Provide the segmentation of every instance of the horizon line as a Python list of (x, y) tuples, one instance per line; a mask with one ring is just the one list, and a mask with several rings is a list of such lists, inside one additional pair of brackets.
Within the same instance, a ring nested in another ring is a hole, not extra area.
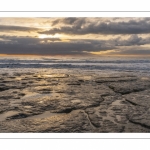
[(139, 12), (150, 12), (149, 10), (144, 11), (140, 11), (136, 10), (138, 11), (0, 11), (1, 12), (136, 12), (134, 13)]
[(50, 54), (0, 54), (0, 57), (7, 56), (9, 57), (14, 56), (19, 56), (17, 57), (22, 56), (31, 56), (35, 57), (35, 56), (39, 57), (42, 56), (53, 57), (57, 56), (55, 57), (93, 57), (91, 56), (96, 57), (150, 57), (150, 55), (137, 55), (139, 54), (131, 55), (102, 55), (98, 54), (88, 55), (82, 55), (78, 54), (70, 55), (61, 54), (63, 55), (59, 54), (52, 54), (54, 55)]

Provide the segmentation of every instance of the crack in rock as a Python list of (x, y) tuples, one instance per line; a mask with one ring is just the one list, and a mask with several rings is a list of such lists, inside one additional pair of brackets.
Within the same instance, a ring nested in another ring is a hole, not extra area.
[(89, 122), (93, 129), (99, 128), (97, 127), (99, 126), (97, 126), (91, 122), (90, 118), (89, 117), (88, 113), (86, 113), (83, 109), (84, 114), (86, 115)]
[(128, 118), (129, 122), (133, 123), (134, 124), (140, 125), (140, 126), (145, 128), (150, 129), (150, 126), (147, 125), (142, 123), (131, 120)]

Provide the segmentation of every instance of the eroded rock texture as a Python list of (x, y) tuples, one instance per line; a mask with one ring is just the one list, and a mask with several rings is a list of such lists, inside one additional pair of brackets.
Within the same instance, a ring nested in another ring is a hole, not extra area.
[(24, 74), (20, 72), (10, 76), (10, 74), (0, 75), (0, 132), (39, 132), (55, 132), (59, 133), (72, 132), (79, 132), (77, 133), (87, 132), (91, 133), (94, 132), (98, 133), (107, 132), (112, 132), (116, 133), (121, 132), (150, 132), (150, 78), (144, 78), (128, 75), (122, 76), (102, 77), (96, 74), (82, 74), (82, 75), (75, 73), (71, 74), (58, 74), (45, 72), (43, 73), (29, 73)]

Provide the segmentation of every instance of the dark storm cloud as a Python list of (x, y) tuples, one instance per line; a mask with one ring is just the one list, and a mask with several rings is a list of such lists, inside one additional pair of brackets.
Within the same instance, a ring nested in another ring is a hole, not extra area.
[[(61, 27), (56, 27), (46, 31), (39, 32), (39, 33), (46, 34), (54, 34), (58, 33), (78, 35), (91, 34), (145, 34), (150, 33), (150, 18), (147, 18), (139, 20), (129, 20), (128, 22), (122, 21), (118, 22), (114, 22), (110, 21), (104, 22), (96, 20), (94, 21), (96, 22), (86, 22), (84, 17), (83, 19), (79, 18), (80, 19), (74, 18), (76, 19), (72, 21), (72, 25), (70, 22), (70, 25), (72, 26), (68, 26), (69, 22), (69, 21)], [(60, 22), (66, 22), (63, 20), (55, 20), (57, 21), (53, 24), (57, 24)], [(71, 21), (72, 20), (68, 19), (69, 20)]]
[(35, 31), (40, 31), (40, 29), (38, 28), (31, 27), (17, 26), (12, 26), (4, 25), (0, 25), (0, 32), (14, 31), (28, 31), (26, 32)]

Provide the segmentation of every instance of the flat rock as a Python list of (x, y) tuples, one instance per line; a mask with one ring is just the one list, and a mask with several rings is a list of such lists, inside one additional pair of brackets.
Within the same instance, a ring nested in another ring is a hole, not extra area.
[(150, 109), (145, 107), (139, 106), (135, 106), (137, 107), (130, 107), (129, 111), (127, 117), (128, 115), (128, 118), (129, 122), (130, 122), (136, 125), (139, 125), (144, 128), (149, 129), (150, 129)]
[[(70, 114), (62, 115), (57, 115), (45, 118), (39, 119), (23, 119), (10, 121), (0, 122), (0, 131), (4, 133), (11, 132), (18, 132), (16, 133), (22, 132), (20, 133), (29, 132), (37, 132), (37, 133), (41, 132), (44, 133), (42, 132), (50, 133), (48, 132), (59, 133), (63, 133), (68, 132), (72, 133), (75, 132), (92, 132), (92, 128), (85, 114), (81, 111), (77, 111)], [(17, 123), (17, 127), (16, 125)]]
[(126, 74), (106, 77), (89, 71), (83, 72), (76, 70), (61, 71), (48, 69), (51, 71), (48, 71), (37, 73), (25, 72), (27, 73), (16, 73), (12, 75), (6, 74), (0, 76), (0, 132), (21, 132), (51, 132), (55, 133), (74, 132), (80, 133), (87, 132), (99, 133), (137, 132), (150, 132), (150, 77), (138, 77)]
[(139, 92), (135, 92), (128, 94), (124, 95), (125, 99), (135, 105), (145, 106), (146, 107), (150, 107), (150, 90), (146, 90), (144, 91)]
[(111, 82), (118, 82), (131, 81), (136, 81), (137, 79), (137, 77), (130, 77), (126, 76), (128, 77), (124, 76), (126, 77), (103, 77), (95, 79), (95, 82), (98, 83)]
[(120, 93), (123, 94), (129, 94), (129, 93), (142, 91), (150, 88), (150, 82), (148, 82), (139, 80), (137, 81), (123, 82), (109, 83), (108, 85), (112, 90), (113, 88), (114, 92)]

